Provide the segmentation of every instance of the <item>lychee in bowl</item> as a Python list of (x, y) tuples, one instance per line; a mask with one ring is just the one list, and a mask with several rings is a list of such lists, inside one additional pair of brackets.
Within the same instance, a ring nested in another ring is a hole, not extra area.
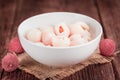
[[(65, 12), (52, 12), (50, 13), (40, 14), (29, 18), (25, 20), (20, 24), (18, 29), (18, 33), (20, 40), (21, 43), (24, 49), (28, 54), (30, 56), (35, 60), (39, 62), (40, 63), (50, 66), (55, 66), (57, 67), (62, 66), (66, 66), (75, 64), (80, 63), (80, 62), (85, 60), (86, 59), (91, 55), (92, 55), (94, 51), (95, 51), (99, 44), (101, 38), (102, 32), (102, 28), (100, 24), (95, 20), (94, 19), (84, 15), (75, 13)], [(33, 43), (27, 40), (24, 36), (25, 34), (29, 29), (38, 28), (41, 26), (39, 25), (51, 25), (56, 24), (62, 22), (67, 22), (65, 23), (69, 24), (73, 22), (78, 22), (76, 21), (81, 21), (87, 23), (89, 26), (93, 34), (93, 39), (87, 43), (78, 46), (64, 47), (52, 47), (36, 45)]]

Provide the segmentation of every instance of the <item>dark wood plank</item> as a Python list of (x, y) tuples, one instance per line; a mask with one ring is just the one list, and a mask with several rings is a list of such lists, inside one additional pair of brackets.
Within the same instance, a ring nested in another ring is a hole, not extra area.
[(102, 0), (104, 1), (97, 0), (97, 1), (99, 4), (98, 5), (102, 21), (104, 29), (104, 32), (106, 36), (104, 36), (112, 39), (115, 40), (116, 44), (117, 42), (117, 49), (120, 49), (120, 41), (119, 43), (120, 39), (120, 35), (119, 37), (120, 31), (120, 12), (119, 14), (120, 10), (120, 0), (114, 0), (116, 1), (110, 0)]
[[(12, 35), (16, 35), (17, 31), (17, 28), (20, 23), (25, 19), (27, 18), (41, 13), (52, 12), (60, 11), (73, 12), (84, 14), (92, 17), (99, 21), (99, 16), (98, 16), (96, 8), (93, 1), (91, 0), (92, 1), (82, 0), (75, 0), (77, 1), (71, 0), (51, 0), (53, 1), (49, 0), (39, 0), (33, 1), (35, 0), (29, 0), (29, 2), (26, 0), (20, 0), (16, 3), (18, 3), (17, 6), (18, 4), (17, 13), (16, 19), (15, 22), (16, 20), (15, 25), (17, 27), (14, 27), (14, 34)], [(91, 8), (88, 7), (91, 6)]]
[[(6, 51), (6, 46), (10, 38), (11, 32), (11, 28), (13, 28), (14, 17), (16, 8), (15, 0), (0, 0), (0, 75), (2, 75), (3, 68), (2, 70), (1, 65), (1, 61), (2, 57), (6, 54), (7, 50)], [(7, 1), (7, 5), (6, 3)]]
[[(114, 40), (115, 40), (115, 41), (117, 45), (117, 50), (120, 50), (120, 35), (119, 37), (120, 31), (120, 12), (119, 14), (120, 10), (120, 0), (113, 0), (115, 1), (111, 0), (104, 0), (100, 1), (98, 0), (96, 1), (100, 4), (98, 4), (99, 10), (101, 16), (101, 20), (104, 28), (105, 37), (110, 38)], [(120, 54), (118, 54), (112, 62), (113, 68), (115, 75), (115, 80), (120, 80), (120, 62), (119, 57), (120, 59)]]
[(87, 67), (80, 71), (79, 71), (72, 75), (63, 79), (64, 80), (115, 80), (114, 75), (114, 73), (111, 65), (112, 65), (110, 61), (109, 63), (101, 64), (91, 65)]
[[(10, 32), (11, 37), (16, 36), (17, 32), (18, 25), (25, 19), (31, 16), (41, 13), (57, 11), (64, 11), (75, 12), (85, 14), (94, 18), (98, 20), (99, 21), (100, 16), (98, 15), (98, 11), (96, 5), (96, 3), (92, 0), (75, 0), (77, 1), (71, 0), (52, 0), (52, 3), (51, 0), (35, 0), (37, 1), (31, 0), (15, 0), (17, 1), (16, 6), (17, 4), (16, 13), (14, 20), (13, 28), (11, 30), (11, 34)], [(95, 80), (99, 78), (99, 80), (114, 80), (114, 76), (112, 66), (112, 64), (110, 63), (106, 64), (96, 66), (98, 65), (92, 65), (87, 67), (81, 71), (79, 71), (69, 77), (64, 79), (65, 80), (81, 80), (79, 79), (88, 80)], [(9, 79), (16, 80), (36, 80), (38, 79), (33, 76), (31, 76), (31, 75), (19, 70), (19, 69), (15, 71), (10, 73), (4, 72), (3, 76), (2, 77), (3, 80)], [(107, 76), (109, 77), (103, 79), (102, 77), (104, 77)], [(46, 79), (46, 80), (50, 80), (48, 79), (50, 78)], [(99, 77), (102, 76), (101, 78)], [(105, 73), (107, 74), (104, 74)]]
[(113, 67), (115, 75), (115, 80), (120, 80), (120, 55), (119, 53), (116, 57), (115, 55), (115, 58), (112, 62)]
[(9, 72), (4, 72), (4, 77), (3, 75), (2, 80), (38, 80), (38, 79), (34, 77), (34, 76), (27, 73), (18, 69), (13, 72), (7, 73)]

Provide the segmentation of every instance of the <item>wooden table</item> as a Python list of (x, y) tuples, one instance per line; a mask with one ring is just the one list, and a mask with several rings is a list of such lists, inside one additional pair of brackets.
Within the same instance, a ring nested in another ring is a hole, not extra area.
[[(6, 53), (7, 52), (6, 47), (7, 44), (12, 37), (17, 36), (17, 29), (19, 24), (25, 19), (31, 16), (42, 13), (49, 12), (63, 11), (81, 13), (87, 15), (99, 21), (103, 27), (104, 33), (103, 37), (106, 38), (110, 38), (114, 40), (117, 44), (117, 50), (120, 50), (120, 0), (0, 0), (0, 60)], [(64, 79), (65, 80), (120, 80), (120, 55), (117, 55), (111, 62), (104, 64), (91, 65), (80, 71), (79, 71), (72, 75)], [(18, 69), (16, 71), (9, 73), (4, 71), (1, 67), (1, 64), (0, 66), (0, 76), (1, 74), (0, 80), (39, 80), (33, 76)], [(49, 80), (51, 79), (47, 79), (45, 80)]]

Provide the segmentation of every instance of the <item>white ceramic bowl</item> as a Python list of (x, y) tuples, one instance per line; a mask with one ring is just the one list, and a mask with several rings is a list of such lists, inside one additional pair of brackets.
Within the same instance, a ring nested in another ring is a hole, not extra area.
[[(29, 55), (35, 60), (46, 65), (51, 66), (66, 66), (79, 63), (84, 60), (88, 58), (96, 49), (97, 48), (100, 41), (100, 40), (102, 33), (102, 28), (100, 24), (95, 20), (87, 16), (81, 14), (66, 12), (54, 12), (50, 13), (40, 14), (29, 18), (24, 21), (20, 24), (18, 29), (18, 33), (20, 40), (21, 43), (24, 49), (28, 54)], [(78, 46), (68, 47), (51, 47), (36, 45), (33, 43), (27, 40), (26, 40), (24, 36), (26, 31), (33, 28), (37, 28), (41, 26), (42, 25), (51, 25), (56, 24), (62, 22), (64, 22), (68, 24), (75, 22), (77, 22), (78, 21), (82, 21), (88, 24), (93, 33), (94, 37), (94, 39), (89, 42)]]

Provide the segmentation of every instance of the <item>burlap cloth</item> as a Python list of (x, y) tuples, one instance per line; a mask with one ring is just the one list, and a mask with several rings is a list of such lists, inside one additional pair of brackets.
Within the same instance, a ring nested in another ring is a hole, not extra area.
[(85, 68), (86, 66), (94, 64), (101, 64), (109, 62), (114, 58), (112, 57), (105, 57), (99, 54), (99, 50), (97, 49), (94, 53), (93, 55), (83, 62), (82, 62), (78, 64), (62, 68), (59, 68), (49, 67), (39, 63), (34, 60), (26, 53), (21, 54), (18, 56), (20, 63), (19, 69), (24, 70), (24, 71), (33, 75), (39, 79), (41, 80), (45, 80), (47, 78), (52, 78), (54, 80), (59, 80), (64, 78), (65, 77), (70, 76), (70, 75), (75, 73), (75, 72)]

